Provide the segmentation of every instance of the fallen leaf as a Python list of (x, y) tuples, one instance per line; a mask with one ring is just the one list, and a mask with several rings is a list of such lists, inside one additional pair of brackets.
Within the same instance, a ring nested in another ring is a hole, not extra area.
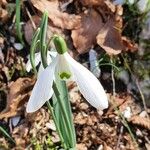
[(11, 82), (9, 86), (9, 89), (7, 99), (7, 105), (5, 109), (0, 113), (0, 119), (5, 118), (11, 117), (16, 115), (20, 113), (23, 108), (23, 106), (28, 99), (30, 95), (30, 92), (33, 86), (35, 81), (33, 79), (27, 78), (20, 78), (15, 81), (16, 82)]
[(6, 9), (7, 1), (5, 0), (0, 0), (0, 21), (3, 22), (7, 21), (9, 14), (8, 16), (8, 11)]
[(59, 9), (59, 5), (58, 1), (54, 1), (42, 0), (31, 0), (31, 1), (35, 8), (36, 7), (41, 13), (42, 11), (42, 13), (46, 11), (48, 12), (48, 16), (49, 18), (53, 23), (56, 27), (59, 27), (63, 29), (74, 29), (79, 27), (80, 25), (81, 17), (78, 15), (70, 14), (61, 12)]
[(80, 2), (81, 2), (83, 6), (98, 6), (102, 5), (103, 2), (104, 4), (104, 0), (80, 0)]
[[(35, 30), (32, 23), (33, 20), (34, 25), (35, 23), (36, 28), (39, 27), (41, 19), (40, 17), (35, 15), (36, 16), (32, 16), (32, 21), (31, 20), (27, 21), (24, 27), (25, 38), (28, 43), (31, 44), (32, 38)], [(61, 34), (62, 36), (62, 31), (61, 29), (56, 27), (50, 22), (48, 23), (47, 32), (47, 39), (48, 39), (54, 34)]]
[(131, 122), (132, 122), (132, 123), (143, 127), (148, 129), (149, 131), (150, 129), (150, 119), (148, 118), (141, 117), (136, 115), (137, 116), (133, 116), (129, 119), (127, 120)]
[(107, 10), (108, 8), (111, 12), (115, 13), (116, 9), (115, 5), (111, 2), (109, 0), (105, 0), (104, 2), (107, 7)]
[(28, 43), (31, 44), (31, 42), (33, 35), (35, 29), (34, 28), (32, 23), (33, 20), (33, 22), (36, 28), (37, 27), (40, 25), (41, 18), (38, 16), (32, 16), (32, 20), (31, 22), (31, 20), (29, 20), (25, 23), (24, 30), (25, 38)]
[(125, 48), (123, 44), (120, 31), (116, 25), (115, 19), (110, 19), (99, 32), (97, 38), (97, 43), (110, 55), (116, 55), (118, 54)]
[(104, 143), (104, 147), (103, 150), (112, 150), (112, 148), (107, 145), (105, 141)]
[(138, 47), (135, 43), (131, 43), (133, 42), (128, 39), (126, 38), (128, 37), (122, 36), (123, 43), (126, 48), (126, 51), (129, 51), (134, 52), (138, 50)]
[(1, 8), (1, 5), (0, 8), (0, 20), (1, 22), (5, 22), (8, 18), (8, 13), (5, 9)]
[(103, 26), (105, 24), (103, 24), (101, 16), (93, 9), (89, 11), (88, 10), (87, 14), (81, 14), (81, 19), (82, 17), (81, 23), (81, 27), (77, 29), (73, 30), (72, 31), (71, 38), (72, 36), (73, 43), (75, 47), (79, 53), (84, 53), (88, 51), (92, 46), (96, 44), (96, 37), (99, 31)]
[(81, 143), (76, 145), (77, 150), (87, 150), (87, 148), (85, 144)]

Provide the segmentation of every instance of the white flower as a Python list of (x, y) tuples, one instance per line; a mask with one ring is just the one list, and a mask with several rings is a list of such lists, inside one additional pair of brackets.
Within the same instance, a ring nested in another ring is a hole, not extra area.
[(36, 83), (33, 89), (31, 96), (27, 105), (27, 112), (32, 112), (36, 111), (43, 106), (43, 104), (51, 98), (53, 94), (53, 90), (52, 87), (55, 76), (56, 76), (64, 80), (64, 79), (68, 79), (72, 76), (73, 76), (77, 84), (80, 91), (86, 100), (93, 106), (98, 109), (102, 110), (108, 107), (108, 102), (106, 94), (102, 86), (98, 80), (91, 72), (76, 61), (67, 53), (69, 52), (66, 52), (62, 54), (58, 54), (46, 69), (39, 75)]

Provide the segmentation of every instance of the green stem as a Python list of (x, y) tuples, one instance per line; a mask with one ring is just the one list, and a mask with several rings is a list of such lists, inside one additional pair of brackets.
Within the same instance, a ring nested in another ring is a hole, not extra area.
[(46, 34), (47, 30), (48, 18), (48, 13), (46, 12), (44, 12), (41, 23), (40, 28), (41, 26), (40, 37), (40, 45), (42, 60), (43, 65), (45, 65), (46, 67), (47, 61), (47, 53), (46, 49), (47, 51), (46, 42)]
[(38, 28), (35, 33), (33, 37), (31, 46), (30, 51), (30, 61), (35, 75), (36, 73), (37, 75), (37, 72), (35, 64), (35, 52), (38, 41), (39, 34), (40, 32), (40, 28)]
[(22, 44), (23, 45), (24, 45), (23, 38), (22, 39), (22, 34), (20, 22), (20, 17), (21, 5), (21, 1), (20, 0), (16, 0), (16, 27), (17, 35), (19, 39)]
[(60, 94), (57, 87), (55, 82), (53, 82), (53, 87), (55, 94), (56, 97), (61, 108), (64, 118), (65, 119), (68, 131), (68, 135), (70, 136), (71, 140), (69, 141), (73, 142), (70, 144), (75, 147), (74, 138), (73, 140), (72, 133), (72, 128), (70, 123), (69, 120), (66, 109), (65, 108), (64, 104), (61, 99), (60, 96)]
[(16, 144), (13, 138), (0, 126), (0, 131), (8, 138), (15, 144)]
[[(114, 74), (113, 65), (112, 67), (111, 74), (113, 85), (113, 103), (114, 109), (117, 113), (119, 117), (120, 115), (120, 117), (122, 120), (123, 125), (126, 127), (132, 139), (135, 144), (137, 149), (139, 149), (138, 146), (138, 145), (134, 136), (134, 135), (131, 130), (125, 118), (118, 108), (117, 107), (117, 106), (114, 100), (116, 95), (115, 84)], [(112, 56), (110, 60), (111, 62), (112, 64), (113, 62), (113, 58)]]
[(53, 109), (49, 101), (46, 102), (48, 108), (50, 111), (52, 115), (52, 117), (54, 121), (56, 128), (57, 132), (59, 135), (61, 141), (64, 148), (67, 149), (67, 147), (64, 141), (63, 137), (59, 128), (57, 124), (57, 120), (54, 113)]

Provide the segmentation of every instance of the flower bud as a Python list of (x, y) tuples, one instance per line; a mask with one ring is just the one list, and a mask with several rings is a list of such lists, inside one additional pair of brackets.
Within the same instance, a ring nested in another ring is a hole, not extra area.
[(56, 49), (59, 54), (64, 54), (67, 50), (68, 49), (65, 41), (61, 36), (55, 35), (54, 34), (53, 42), (54, 40), (54, 44)]

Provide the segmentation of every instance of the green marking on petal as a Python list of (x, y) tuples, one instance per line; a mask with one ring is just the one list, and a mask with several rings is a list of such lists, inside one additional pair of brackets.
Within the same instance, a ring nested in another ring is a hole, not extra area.
[(63, 73), (59, 73), (61, 74), (59, 75), (62, 80), (69, 79), (71, 76), (71, 74), (66, 72), (61, 72)]

